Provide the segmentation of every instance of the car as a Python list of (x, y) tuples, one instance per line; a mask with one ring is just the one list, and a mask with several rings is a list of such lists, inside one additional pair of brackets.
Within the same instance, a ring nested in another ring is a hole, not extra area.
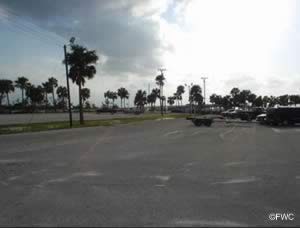
[(264, 114), (261, 114), (256, 117), (256, 121), (261, 124), (266, 124), (266, 115), (267, 117), (266, 113), (262, 113)]
[(241, 112), (241, 110), (237, 109), (235, 110), (234, 110), (230, 112), (228, 112), (227, 117), (234, 119), (239, 118), (239, 116)]
[(117, 110), (116, 109), (108, 108), (99, 108), (101, 109), (97, 109), (96, 112), (97, 114), (104, 113), (109, 113), (113, 114), (117, 112)]
[(224, 117), (228, 117), (228, 114), (233, 111), (234, 111), (234, 109), (231, 109), (227, 110), (221, 113), (222, 116)]
[(265, 110), (262, 108), (252, 108), (249, 110), (243, 110), (239, 112), (238, 116), (241, 120), (245, 120), (250, 121), (255, 120), (258, 115), (265, 113)]

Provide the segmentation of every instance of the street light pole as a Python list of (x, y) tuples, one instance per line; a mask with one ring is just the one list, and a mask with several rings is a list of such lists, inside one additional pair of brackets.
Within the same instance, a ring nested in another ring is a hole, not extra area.
[(70, 91), (69, 82), (68, 67), (67, 54), (66, 45), (64, 45), (64, 51), (65, 61), (66, 77), (67, 84), (68, 98), (68, 104), (69, 118), (70, 126), (72, 129), (72, 111), (71, 104)]

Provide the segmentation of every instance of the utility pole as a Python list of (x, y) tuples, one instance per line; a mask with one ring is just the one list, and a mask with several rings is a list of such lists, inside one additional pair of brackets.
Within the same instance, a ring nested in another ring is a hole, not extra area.
[(66, 77), (67, 84), (68, 98), (68, 104), (69, 118), (70, 126), (72, 129), (72, 113), (71, 102), (70, 93), (69, 80), (68, 69), (67, 54), (66, 45), (64, 45), (64, 51), (65, 61)]
[(204, 100), (204, 104), (206, 104), (206, 79), (209, 79), (206, 77), (201, 77), (201, 78), (203, 81), (203, 88)]
[[(163, 96), (163, 86), (164, 85), (160, 86), (160, 99), (161, 113), (162, 117), (163, 115), (163, 109), (164, 103), (162, 102), (164, 102), (162, 98)], [(158, 71), (160, 71), (162, 76), (164, 76), (164, 71), (166, 71), (166, 69), (164, 68), (159, 68)]]

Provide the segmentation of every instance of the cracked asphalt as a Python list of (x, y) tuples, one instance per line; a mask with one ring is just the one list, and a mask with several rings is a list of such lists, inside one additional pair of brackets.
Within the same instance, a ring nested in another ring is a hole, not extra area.
[[(140, 123), (123, 125), (42, 132), (0, 136), (0, 226), (300, 226), (300, 160), (299, 147), (300, 131), (298, 126), (290, 128), (273, 128), (250, 123), (232, 123), (216, 122), (210, 127), (196, 127), (189, 121), (182, 119), (171, 120), (147, 121)], [(293, 221), (269, 221), (269, 213), (293, 213), (295, 217)]]

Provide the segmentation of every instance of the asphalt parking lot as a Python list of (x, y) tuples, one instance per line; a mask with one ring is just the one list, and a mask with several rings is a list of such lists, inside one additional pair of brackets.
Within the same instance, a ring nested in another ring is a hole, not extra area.
[[(232, 123), (216, 122), (210, 127), (196, 127), (189, 121), (183, 119), (169, 120), (146, 121), (142, 123), (104, 127), (87, 128), (0, 136), (0, 206), (0, 226), (274, 226), (300, 226), (300, 156), (299, 151), (300, 127), (273, 128), (252, 123)], [(270, 221), (269, 213), (294, 213), (294, 221)]]
[[(31, 114), (1, 114), (0, 117), (0, 125), (19, 124), (26, 124), (35, 123), (50, 122), (69, 121), (69, 114), (67, 113), (33, 113)], [(99, 114), (93, 113), (84, 113), (84, 116), (85, 120), (90, 120), (109, 119), (114, 118), (131, 117), (135, 117), (138, 115), (131, 114), (115, 113), (117, 114), (103, 113)], [(79, 113), (73, 113), (73, 120), (79, 120)]]

